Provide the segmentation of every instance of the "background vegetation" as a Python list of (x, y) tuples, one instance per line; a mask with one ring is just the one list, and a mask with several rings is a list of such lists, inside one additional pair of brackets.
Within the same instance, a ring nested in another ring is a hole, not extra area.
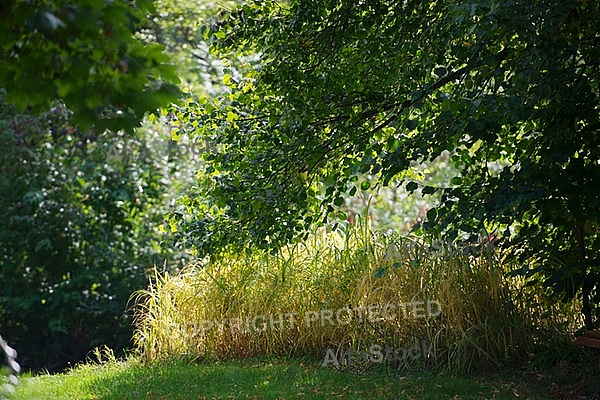
[[(0, 229), (0, 318), (3, 334), (10, 334), (11, 344), (19, 349), (21, 363), (25, 368), (42, 367), (53, 370), (79, 360), (95, 346), (106, 344), (117, 350), (130, 346), (131, 318), (126, 313), (128, 300), (132, 292), (147, 286), (146, 270), (155, 265), (161, 266), (166, 258), (172, 268), (185, 259), (185, 254), (175, 249), (160, 246), (161, 236), (159, 231), (170, 197), (173, 193), (171, 181), (177, 166), (163, 157), (146, 158), (136, 152), (150, 139), (150, 131), (136, 138), (126, 135), (106, 135), (101, 139), (86, 137), (70, 124), (70, 113), (59, 103), (42, 116), (20, 114), (4, 101), (0, 105), (1, 138), (0, 161), (3, 171), (0, 181), (0, 217), (5, 222)], [(114, 145), (125, 155), (125, 147), (130, 149), (130, 158), (107, 160), (108, 150)]]
[[(540, 360), (550, 363), (566, 357), (573, 334), (598, 328), (600, 268), (600, 134), (600, 40), (595, 23), (600, 17), (600, 3), (586, 0), (503, 1), (289, 1), (224, 2), (222, 10), (204, 1), (81, 1), (76, 5), (60, 0), (0, 2), (0, 220), (0, 332), (18, 351), (23, 367), (57, 369), (80, 360), (95, 346), (107, 345), (119, 353), (133, 343), (145, 361), (208, 360), (266, 355), (323, 358), (325, 348), (364, 347), (375, 343), (408, 344), (421, 339), (432, 344), (435, 355), (418, 366), (470, 371)], [(296, 313), (429, 299), (440, 301), (443, 313), (437, 318), (322, 326), (318, 324), (257, 332), (199, 331), (201, 321)], [(435, 255), (433, 244), (481, 240), (494, 244), (495, 252)], [(193, 156), (172, 149), (194, 143), (207, 150)], [(135, 333), (132, 316), (127, 305), (135, 305)]]
[[(6, 46), (2, 51), (2, 70), (0, 96), (0, 134), (3, 145), (0, 151), (0, 215), (4, 223), (0, 229), (0, 330), (19, 351), (20, 361), (24, 368), (58, 370), (81, 360), (96, 346), (107, 345), (119, 353), (132, 345), (132, 317), (128, 310), (129, 296), (148, 285), (148, 271), (154, 267), (171, 270), (182, 267), (189, 256), (180, 246), (162, 244), (170, 228), (164, 217), (180, 191), (191, 184), (193, 175), (202, 160), (178, 151), (167, 113), (158, 112), (133, 133), (130, 129), (141, 124), (143, 114), (176, 99), (179, 91), (171, 84), (180, 80), (174, 76), (174, 58), (182, 59), (187, 44), (198, 39), (191, 33), (183, 38), (174, 30), (182, 15), (186, 17), (186, 26), (198, 26), (197, 18), (205, 9), (192, 11), (191, 2), (177, 7), (166, 2), (158, 4), (159, 19), (149, 20), (144, 17), (153, 10), (152, 2), (123, 3), (85, 2), (72, 5), (57, 1), (37, 7), (20, 2), (2, 4), (2, 37)], [(195, 76), (199, 72), (190, 66), (185, 76)], [(211, 69), (201, 64), (208, 77)], [(95, 51), (90, 50), (89, 43), (94, 43)], [(167, 7), (172, 14), (163, 14)]]

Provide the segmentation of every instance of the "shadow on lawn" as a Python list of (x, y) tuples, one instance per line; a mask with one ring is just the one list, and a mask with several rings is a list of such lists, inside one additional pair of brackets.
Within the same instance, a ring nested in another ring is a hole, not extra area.
[(362, 374), (323, 368), (314, 363), (305, 363), (290, 360), (270, 362), (246, 360), (223, 363), (190, 364), (175, 362), (158, 365), (129, 364), (102, 374), (90, 381), (88, 389), (97, 400), (136, 399), (267, 399), (297, 398), (314, 399), (331, 398), (354, 399), (481, 399), (513, 399), (517, 396), (532, 399), (548, 399), (543, 395), (521, 395), (518, 385), (511, 381), (470, 377), (459, 378), (450, 375), (414, 371), (406, 374), (392, 373), (383, 369)]

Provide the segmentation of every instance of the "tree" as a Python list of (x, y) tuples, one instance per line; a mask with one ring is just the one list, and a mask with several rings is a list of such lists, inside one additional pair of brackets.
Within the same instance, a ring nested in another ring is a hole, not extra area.
[[(270, 1), (248, 2), (205, 29), (215, 51), (225, 58), (247, 59), (246, 66), (227, 71), (224, 80), (230, 91), (217, 99), (201, 99), (198, 104), (174, 110), (183, 127), (218, 144), (215, 154), (207, 156), (208, 166), (196, 191), (183, 200), (188, 212), (177, 219), (179, 239), (205, 253), (233, 244), (242, 247), (252, 242), (261, 247), (277, 247), (305, 234), (312, 224), (333, 221), (340, 217), (345, 195), (355, 195), (369, 173), (384, 185), (400, 181), (409, 191), (440, 195), (440, 205), (427, 211), (427, 219), (419, 228), (440, 236), (476, 235), (479, 230), (495, 231), (522, 268), (518, 272), (542, 282), (565, 299), (581, 294), (585, 324), (590, 330), (600, 297), (600, 212), (600, 138), (599, 131), (600, 36), (594, 23), (600, 16), (600, 3), (587, 0), (520, 1), (500, 0), (454, 2), (413, 0), (378, 0), (357, 2), (314, 0), (280, 4)], [(447, 151), (458, 172), (446, 187), (421, 186), (410, 178), (410, 162), (431, 162)]]
[(130, 129), (138, 125), (144, 114), (177, 100), (179, 93), (175, 85), (179, 80), (161, 45), (145, 43), (137, 34), (153, 10), (153, 0), (123, 1), (83, 0), (76, 3), (60, 0), (38, 2), (20, 1), (0, 1), (0, 86), (7, 90), (7, 100), (23, 111), (27, 107), (36, 112), (41, 112), (48, 108), (53, 100), (62, 99), (70, 110), (74, 111), (73, 122), (85, 129), (94, 125), (99, 134), (106, 130)]

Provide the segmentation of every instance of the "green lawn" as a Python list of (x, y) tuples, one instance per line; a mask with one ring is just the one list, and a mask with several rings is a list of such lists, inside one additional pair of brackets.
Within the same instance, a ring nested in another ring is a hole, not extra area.
[(158, 399), (271, 399), (298, 398), (314, 399), (325, 398), (368, 399), (462, 399), (541, 399), (558, 398), (544, 391), (553, 388), (534, 374), (514, 379), (508, 374), (479, 377), (456, 377), (448, 373), (438, 373), (414, 371), (404, 373), (380, 370), (361, 373), (336, 370), (322, 367), (315, 363), (292, 360), (267, 361), (245, 360), (239, 361), (192, 364), (177, 362), (158, 365), (145, 365), (134, 362), (81, 366), (65, 374), (40, 376), (23, 378), (15, 398), (24, 400), (41, 399), (69, 400)]

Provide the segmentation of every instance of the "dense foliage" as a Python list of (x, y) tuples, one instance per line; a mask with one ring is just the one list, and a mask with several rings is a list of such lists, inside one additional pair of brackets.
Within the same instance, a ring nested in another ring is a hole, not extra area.
[[(53, 369), (81, 359), (94, 346), (105, 344), (117, 350), (128, 346), (132, 331), (130, 318), (126, 314), (129, 297), (136, 290), (143, 289), (147, 283), (146, 270), (168, 259), (171, 265), (181, 257), (176, 250), (161, 249), (159, 229), (163, 223), (162, 215), (166, 210), (176, 169), (167, 159), (144, 151), (151, 136), (149, 132), (137, 139), (124, 135), (108, 135), (100, 139), (78, 132), (70, 123), (70, 113), (59, 103), (38, 117), (17, 113), (13, 107), (2, 101), (0, 105), (0, 136), (3, 144), (0, 150), (0, 218), (3, 222), (0, 229), (0, 330), (18, 350), (24, 367)], [(109, 159), (110, 148), (118, 149), (122, 157)]]
[(115, 133), (119, 129), (130, 130), (141, 123), (144, 114), (177, 99), (179, 91), (173, 84), (180, 81), (175, 72), (183, 75), (187, 90), (202, 90), (216, 73), (207, 54), (208, 48), (196, 34), (199, 18), (212, 8), (200, 2), (83, 0), (75, 4), (58, 0), (47, 2), (0, 2), (0, 95), (0, 135), (3, 145), (0, 151), (0, 215), (4, 223), (0, 231), (0, 331), (18, 348), (25, 367), (54, 369), (81, 359), (92, 347), (105, 344), (119, 351), (128, 345), (133, 331), (126, 310), (130, 294), (147, 286), (147, 269), (153, 266), (180, 267), (187, 256), (180, 248), (160, 245), (164, 232), (171, 229), (162, 217), (182, 186), (188, 185), (199, 161), (196, 154), (185, 154), (191, 143), (174, 143), (170, 138), (185, 140), (170, 127), (165, 113), (156, 113), (132, 134)]
[(81, 0), (76, 3), (62, 0), (36, 2), (20, 1), (0, 1), (0, 86), (6, 88), (8, 101), (18, 106), (20, 110), (30, 107), (37, 112), (43, 112), (54, 99), (61, 98), (73, 113), (73, 122), (83, 127), (94, 125), (99, 133), (107, 129), (130, 129), (138, 125), (144, 114), (177, 99), (179, 93), (175, 84), (179, 82), (175, 69), (159, 44), (152, 45), (140, 39), (136, 34), (154, 8), (153, 0), (115, 1)]
[[(521, 267), (520, 273), (543, 282), (557, 295), (569, 298), (581, 293), (586, 326), (592, 328), (594, 310), (599, 302), (600, 255), (600, 139), (599, 130), (600, 38), (596, 22), (600, 16), (600, 3), (587, 0), (511, 1), (397, 1), (383, 0), (356, 2), (322, 0), (279, 3), (267, 0), (245, 3), (205, 30), (215, 52), (230, 60), (247, 60), (247, 65), (225, 71), (223, 81), (230, 87), (226, 95), (173, 110), (183, 128), (216, 142), (217, 153), (207, 158), (208, 165), (198, 188), (185, 199), (186, 217), (176, 218), (182, 239), (201, 252), (211, 252), (233, 243), (242, 247), (252, 241), (262, 247), (276, 247), (306, 233), (311, 225), (343, 218), (344, 197), (377, 183), (401, 182), (409, 192), (440, 195), (440, 205), (429, 210), (421, 228), (452, 239), (460, 235), (472, 235), (483, 229), (501, 237)], [(411, 163), (430, 162), (447, 153), (459, 173), (446, 186), (419, 185), (411, 176)]]

